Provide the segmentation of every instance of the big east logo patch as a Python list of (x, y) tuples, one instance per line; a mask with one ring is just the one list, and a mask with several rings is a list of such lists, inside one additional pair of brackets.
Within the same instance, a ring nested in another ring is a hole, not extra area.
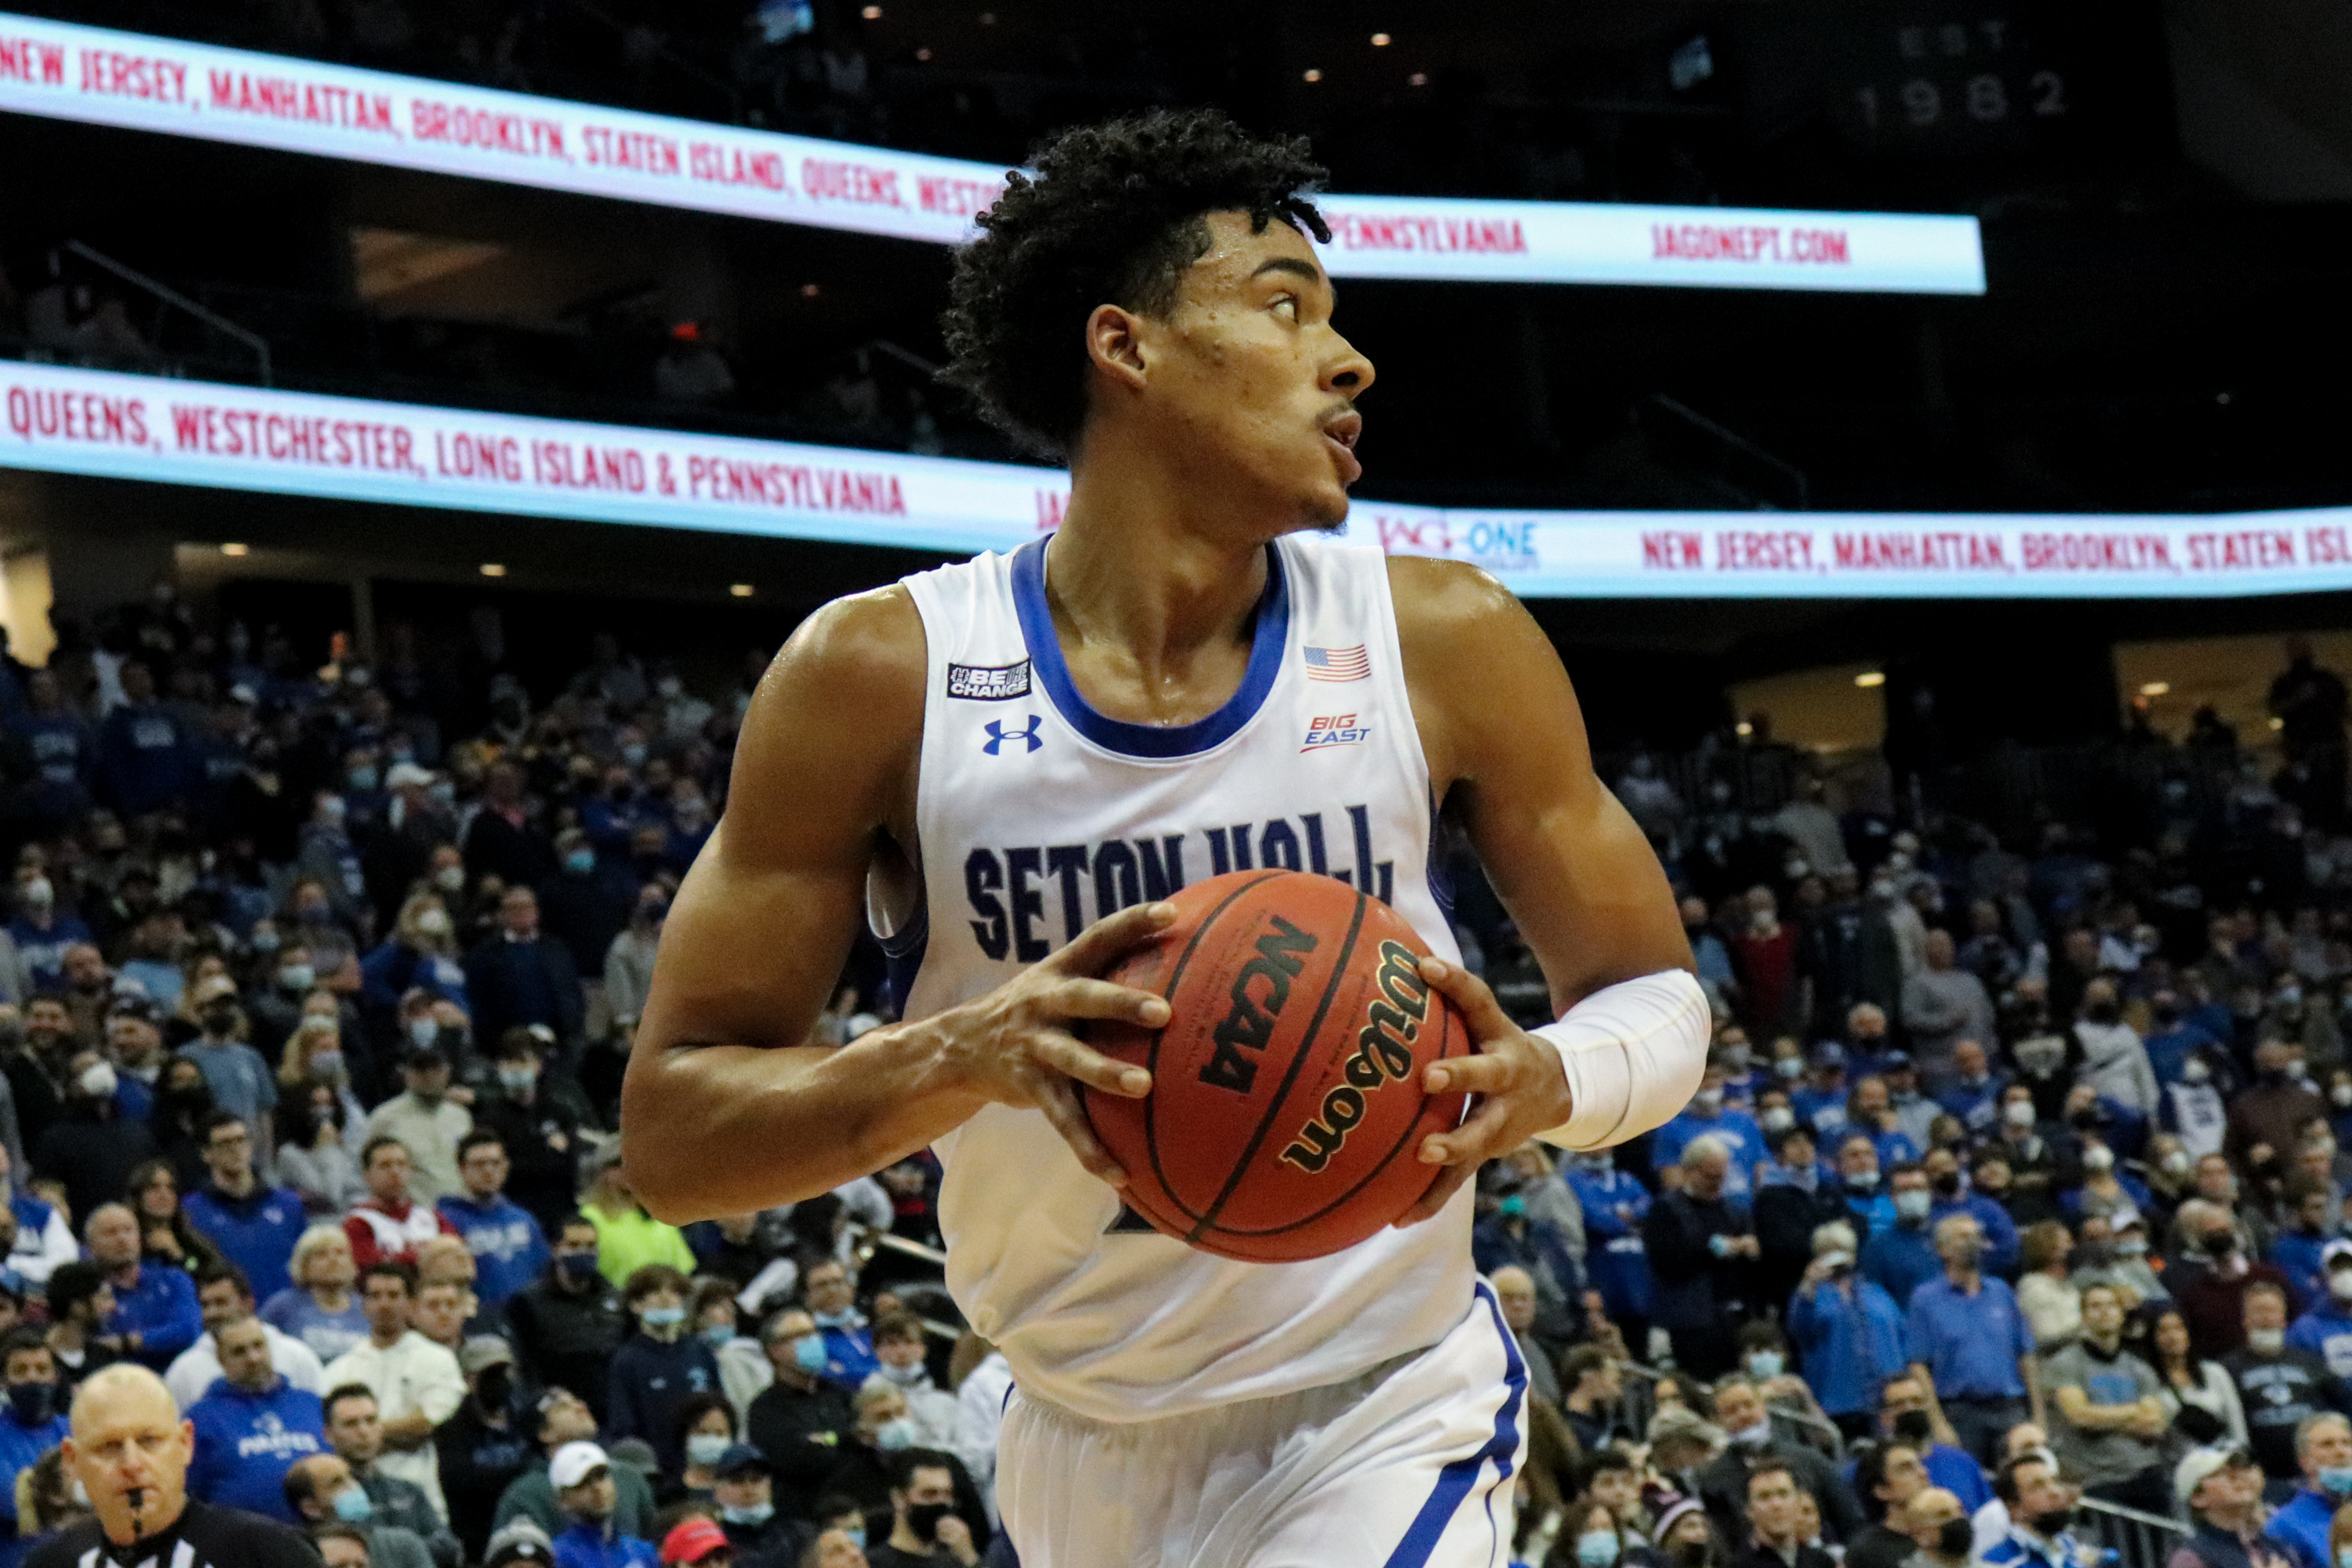
[(1358, 744), (1367, 739), (1370, 731), (1370, 725), (1358, 723), (1358, 715), (1351, 714), (1319, 716), (1313, 718), (1300, 750), (1304, 752), (1337, 746)]

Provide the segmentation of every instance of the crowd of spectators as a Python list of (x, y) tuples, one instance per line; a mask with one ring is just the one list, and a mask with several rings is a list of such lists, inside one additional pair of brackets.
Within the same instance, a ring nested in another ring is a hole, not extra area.
[[(1956, 816), (1832, 810), (1825, 779), (1807, 773), (1772, 810), (1738, 810), (1729, 783), (1741, 758), (1670, 786), (1658, 758), (1635, 756), (1616, 788), (1665, 859), (1718, 1024), (1696, 1100), (1646, 1140), (1554, 1163), (1534, 1148), (1484, 1172), (1476, 1250), (1581, 1461), (1547, 1467), (1540, 1406), (1521, 1525), (1585, 1568), (1647, 1550), (1688, 1565), (1804, 1568), (1817, 1547), (1869, 1568), (2062, 1563), (2093, 1549), (2069, 1531), (2087, 1501), (2103, 1539), (2133, 1511), (2178, 1521), (2177, 1568), (2277, 1563), (2341, 1568), (2352, 1513), (2352, 1243), (2343, 1201), (2352, 1171), (2352, 844), (2345, 814), (2346, 686), (2297, 643), (2269, 696), (2278, 752), (2256, 755), (2209, 712), (2186, 747), (2136, 735), (2156, 755), (2148, 800), (2107, 802), (2105, 832), (2048, 816), (2011, 840)], [(1507, 925), (1481, 934), (1498, 996), (1532, 1015), (1547, 1004)]]
[[(674, 888), (718, 816), (757, 656), (733, 690), (699, 692), (603, 634), (557, 690), (527, 690), (481, 629), (461, 679), (435, 677), (399, 635), (379, 663), (306, 667), (281, 635), (211, 626), (163, 584), (35, 668), (0, 664), (0, 840), (10, 856), (0, 971), (0, 1565), (76, 1512), (53, 1458), (65, 1395), (95, 1369), (128, 1358), (161, 1373), (197, 1430), (194, 1495), (306, 1527), (332, 1563), (1006, 1563), (992, 1492), (1004, 1360), (959, 1324), (933, 1261), (937, 1168), (919, 1158), (793, 1207), (673, 1230), (635, 1203), (613, 1134), (621, 1069)], [(2137, 835), (2051, 819), (2019, 838), (1953, 816), (1855, 809), (1808, 771), (1771, 811), (1734, 810), (1700, 767), (1630, 764), (1617, 788), (1666, 862), (1717, 1024), (1696, 1099), (1653, 1135), (1567, 1156), (1530, 1145), (1481, 1172), (1474, 1251), (1527, 1355), (1530, 1456), (1518, 1474), (1521, 1562), (1568, 1568), (1821, 1568), (1830, 1549), (1865, 1568), (2067, 1567), (2077, 1502), (2178, 1521), (2193, 1568), (2336, 1568), (2352, 1492), (2352, 838), (2344, 837), (2344, 686), (2300, 648), (2273, 692), (2282, 757), (2221, 744), (2212, 722), (2173, 761), (2200, 789), (2154, 788)], [(1465, 895), (1457, 936), (1508, 1008), (1531, 1019), (1549, 1004), (1500, 906)], [(888, 1019), (890, 998), (846, 983), (816, 1028), (837, 1043)]]
[[(456, 1568), (464, 1563), (787, 1565), (977, 1562), (994, 1539), (993, 1432), (1008, 1375), (982, 1343), (957, 1334), (934, 1262), (933, 1166), (917, 1159), (818, 1200), (677, 1230), (635, 1203), (614, 1136), (620, 1075), (672, 893), (719, 810), (746, 688), (704, 695), (600, 636), (575, 678), (537, 698), (494, 660), (458, 689), (395, 651), (380, 665), (303, 666), (282, 636), (207, 625), (165, 585), (82, 637), (69, 628), (46, 668), (0, 663), (0, 841), (6, 854), (0, 997), (0, 1566), (80, 1514), (55, 1458), (73, 1387), (125, 1359), (158, 1373), (196, 1432), (191, 1495), (306, 1529), (330, 1564)], [(846, 988), (818, 1024), (836, 1042), (878, 1021)], [(912, 1246), (867, 1261), (875, 1233)]]

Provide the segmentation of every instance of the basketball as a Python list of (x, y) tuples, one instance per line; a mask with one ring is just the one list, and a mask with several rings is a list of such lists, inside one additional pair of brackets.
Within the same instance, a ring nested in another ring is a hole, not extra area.
[(1423, 1196), (1443, 1167), (1422, 1164), (1415, 1152), (1423, 1136), (1460, 1123), (1465, 1095), (1426, 1096), (1419, 1085), (1423, 1066), (1472, 1050), (1459, 1012), (1420, 977), (1414, 962), (1430, 949), (1390, 907), (1328, 876), (1259, 870), (1221, 875), (1175, 894), (1178, 920), (1106, 977), (1165, 998), (1173, 1016), (1161, 1030), (1097, 1022), (1088, 1035), (1094, 1049), (1153, 1072), (1153, 1090), (1139, 1101), (1079, 1092), (1094, 1133), (1129, 1175), (1126, 1203), (1156, 1229), (1214, 1255), (1247, 1261), (1296, 1261), (1339, 1252), (1392, 1223)]

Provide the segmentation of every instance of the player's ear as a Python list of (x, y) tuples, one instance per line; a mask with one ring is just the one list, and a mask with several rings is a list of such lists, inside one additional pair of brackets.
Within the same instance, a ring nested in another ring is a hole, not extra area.
[(1090, 360), (1099, 369), (1128, 384), (1140, 387), (1147, 371), (1140, 339), (1141, 320), (1132, 312), (1114, 304), (1098, 305), (1087, 318), (1085, 340)]

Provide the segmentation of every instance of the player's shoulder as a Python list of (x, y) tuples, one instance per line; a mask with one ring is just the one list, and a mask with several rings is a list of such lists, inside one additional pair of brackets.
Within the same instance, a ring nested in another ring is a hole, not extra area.
[(1389, 555), (1384, 563), (1402, 643), (1410, 650), (1416, 642), (1473, 635), (1525, 620), (1525, 609), (1512, 592), (1488, 572), (1470, 563), (1451, 559), (1407, 555)]
[(759, 683), (746, 720), (755, 725), (762, 718), (782, 719), (787, 710), (804, 710), (807, 705), (866, 714), (912, 711), (919, 716), (925, 681), (927, 650), (922, 622), (912, 595), (903, 584), (895, 584), (828, 601), (807, 617), (793, 632)]

